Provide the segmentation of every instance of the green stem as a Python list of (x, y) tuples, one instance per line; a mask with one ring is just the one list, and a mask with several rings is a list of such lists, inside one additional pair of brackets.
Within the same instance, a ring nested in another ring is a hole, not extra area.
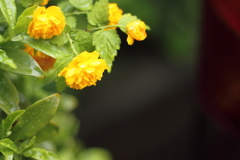
[(125, 27), (121, 25), (108, 25), (106, 26), (101, 26), (93, 28), (90, 29), (90, 31), (98, 30), (102, 30), (107, 28), (116, 27)]
[(5, 31), (4, 37), (3, 35), (4, 39), (4, 43), (9, 41), (14, 35), (14, 30), (9, 28)]
[(73, 44), (73, 40), (71, 38), (69, 34), (67, 34), (68, 39), (71, 46), (71, 48), (76, 56), (78, 55), (78, 53), (75, 48)]
[(89, 12), (87, 11), (76, 11), (74, 12), (66, 13), (65, 16), (77, 15), (86, 14)]

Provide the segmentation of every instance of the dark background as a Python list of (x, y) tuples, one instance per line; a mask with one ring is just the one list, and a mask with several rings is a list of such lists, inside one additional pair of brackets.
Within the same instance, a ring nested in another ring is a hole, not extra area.
[[(112, 153), (115, 160), (165, 160), (224, 159), (240, 159), (240, 154), (239, 141), (225, 130), (219, 126), (205, 110), (205, 104), (199, 100), (199, 66), (205, 64), (200, 62), (202, 42), (202, 36), (205, 32), (202, 26), (205, 22), (206, 8), (202, 1), (198, 0), (114, 0), (125, 13), (129, 12), (137, 16), (151, 27), (151, 31), (147, 31), (148, 35), (147, 39), (141, 42), (136, 41), (132, 46), (128, 46), (126, 42), (126, 35), (120, 33), (122, 40), (121, 48), (115, 60), (111, 74), (105, 73), (103, 79), (94, 87), (88, 87), (81, 91), (76, 92), (80, 102), (80, 107), (75, 111), (81, 122), (81, 127), (78, 135), (83, 141), (87, 147), (103, 147), (107, 149)], [(213, 14), (213, 17), (219, 21), (211, 10), (208, 14)]]

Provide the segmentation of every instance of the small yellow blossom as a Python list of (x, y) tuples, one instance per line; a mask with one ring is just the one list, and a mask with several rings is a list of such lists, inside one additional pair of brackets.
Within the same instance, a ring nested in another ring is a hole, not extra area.
[(30, 46), (26, 45), (24, 46), (27, 47), (23, 50), (32, 56), (33, 58), (39, 65), (42, 69), (43, 71), (47, 71), (52, 68), (56, 60), (56, 59), (53, 58), (41, 52), (36, 50)]
[(66, 67), (57, 75), (60, 76), (64, 76), (66, 79), (66, 83), (70, 88), (77, 89), (82, 89), (88, 86), (96, 85), (96, 82), (102, 78), (104, 70), (108, 69), (106, 61), (102, 59), (98, 59), (99, 55), (99, 53), (95, 51), (90, 53), (85, 51), (81, 53), (70, 62), (67, 67)]
[(128, 34), (127, 41), (130, 46), (131, 45), (134, 43), (134, 39), (138, 41), (142, 41), (143, 40), (147, 37), (146, 30), (146, 25), (143, 21), (137, 20), (138, 21), (129, 22), (131, 23), (127, 24), (126, 29), (127, 27), (127, 36)]
[(49, 0), (43, 0), (43, 1), (40, 5), (42, 6), (47, 5)]
[(49, 39), (56, 35), (60, 35), (64, 29), (65, 25), (66, 25), (65, 20), (65, 18), (62, 12), (59, 7), (55, 6), (51, 6), (47, 8), (43, 7), (39, 7), (35, 10), (33, 15), (33, 19), (30, 23), (28, 27), (28, 32), (26, 33), (30, 34), (30, 36), (35, 38), (36, 39), (42, 38), (43, 39)]
[[(108, 6), (109, 10), (108, 11), (109, 15), (108, 20), (109, 20), (109, 24), (107, 25), (117, 25), (118, 23), (118, 22), (122, 16), (123, 11), (120, 9), (119, 9), (117, 4), (115, 3), (109, 3)], [(112, 27), (110, 28), (106, 28), (109, 29), (116, 29), (116, 27)]]

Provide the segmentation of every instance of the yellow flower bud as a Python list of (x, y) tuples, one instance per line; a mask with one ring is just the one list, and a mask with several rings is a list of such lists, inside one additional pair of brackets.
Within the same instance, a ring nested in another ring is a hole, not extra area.
[(100, 54), (99, 53), (95, 51), (91, 53), (85, 51), (81, 53), (70, 62), (67, 67), (66, 67), (57, 75), (60, 76), (64, 76), (66, 79), (66, 83), (70, 88), (77, 89), (82, 89), (88, 86), (96, 85), (96, 82), (102, 78), (104, 70), (108, 69), (106, 61), (102, 59), (98, 59), (98, 58)]
[(35, 38), (36, 39), (42, 38), (43, 39), (49, 39), (56, 35), (60, 35), (64, 29), (65, 25), (66, 25), (65, 20), (65, 18), (62, 12), (59, 7), (55, 6), (51, 6), (46, 9), (45, 7), (39, 7), (35, 10), (33, 15), (33, 19), (30, 23), (28, 27), (28, 32), (26, 33), (30, 34), (30, 36)]
[(129, 23), (126, 27), (127, 31), (127, 36), (128, 34), (127, 41), (129, 45), (132, 45), (134, 43), (134, 39), (138, 41), (142, 41), (143, 40), (147, 37), (146, 30), (146, 25), (143, 21), (137, 20), (139, 21), (134, 21)]
[[(109, 3), (108, 8), (109, 8), (108, 12), (109, 14), (109, 18), (108, 16), (109, 24), (107, 25), (117, 25), (118, 23), (118, 22), (122, 16), (123, 11), (119, 8), (118, 9), (118, 5), (115, 3)], [(116, 29), (116, 27), (112, 27), (110, 28), (106, 28), (109, 29)]]
[(40, 5), (42, 6), (47, 5), (49, 0), (43, 0), (43, 1)]

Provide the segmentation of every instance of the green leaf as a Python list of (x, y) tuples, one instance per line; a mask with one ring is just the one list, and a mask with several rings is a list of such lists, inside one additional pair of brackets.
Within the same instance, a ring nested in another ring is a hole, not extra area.
[(78, 31), (74, 38), (74, 39), (77, 43), (79, 46), (79, 52), (87, 51), (88, 52), (92, 52), (96, 49), (95, 48), (92, 44), (92, 39), (93, 39), (91, 34), (88, 32), (81, 30), (79, 31)]
[(47, 140), (52, 138), (56, 136), (59, 132), (59, 128), (53, 121), (49, 121), (51, 122), (39, 132), (36, 134), (36, 141), (39, 142)]
[(67, 16), (65, 20), (67, 24), (71, 29), (76, 28), (77, 24), (77, 20), (76, 17), (72, 16)]
[(26, 32), (28, 28), (29, 23), (31, 22), (33, 13), (36, 7), (37, 6), (32, 6), (30, 7), (25, 9), (21, 15), (19, 16), (17, 21), (16, 24), (14, 31), (14, 34), (17, 34), (22, 32)]
[[(10, 150), (12, 149), (7, 148), (4, 146), (0, 145), (0, 153), (1, 153), (4, 155), (5, 159), (4, 160), (7, 158), (5, 157), (10, 158), (11, 158), (11, 155), (13, 155), (14, 151)], [(2, 160), (2, 159), (1, 158), (1, 160)]]
[(118, 23), (119, 26), (120, 24), (120, 28), (125, 34), (126, 32), (126, 28), (127, 24), (133, 21), (135, 21), (139, 19), (137, 17), (132, 15), (128, 13), (126, 14), (124, 14), (120, 19)]
[(63, 54), (61, 50), (60, 48), (59, 50), (59, 46), (51, 44), (50, 41), (51, 40), (35, 39), (28, 37), (30, 36), (25, 36), (23, 40), (21, 41), (24, 43), (32, 47), (41, 52), (42, 52), (51, 57), (56, 58), (60, 55)]
[(117, 50), (120, 49), (120, 45), (121, 41), (119, 35), (118, 35), (116, 30), (112, 29), (108, 29), (110, 30), (102, 30), (98, 31), (93, 34), (93, 44), (96, 48), (96, 52), (97, 51), (100, 53), (100, 57), (106, 61), (108, 65), (109, 69), (108, 71), (110, 72), (111, 71), (112, 63), (113, 62), (115, 57), (117, 54)]
[(19, 110), (17, 111), (16, 111), (10, 114), (6, 117), (6, 119), (1, 122), (0, 138), (1, 139), (2, 139), (9, 136), (8, 134), (12, 127), (14, 122), (16, 122), (16, 121), (24, 112), (24, 110)]
[(61, 93), (61, 92), (65, 90), (67, 86), (65, 81), (66, 81), (65, 77), (61, 76), (56, 78), (56, 83), (57, 91)]
[(75, 8), (67, 1), (63, 1), (57, 4), (57, 6), (61, 8), (61, 11), (65, 13), (70, 12)]
[(18, 153), (18, 149), (14, 143), (11, 141), (13, 140), (11, 140), (7, 138), (5, 139), (0, 140), (0, 145), (1, 147), (0, 148), (4, 148), (4, 147), (9, 149), (13, 151), (13, 153), (16, 152), (14, 153)]
[(52, 152), (50, 152), (40, 148), (32, 148), (28, 150), (23, 153), (23, 154), (25, 157), (29, 157), (33, 158), (37, 160), (59, 160), (59, 158)]
[(0, 8), (0, 23), (6, 22), (6, 20)]
[(11, 155), (5, 155), (5, 160), (13, 160), (13, 154), (9, 154)]
[(60, 94), (54, 94), (50, 96), (36, 102), (27, 108), (24, 113), (19, 119), (17, 123), (13, 128), (12, 130), (12, 134), (10, 137), (16, 140), (22, 140), (30, 138), (37, 134), (40, 131), (46, 126), (53, 117), (54, 116), (58, 106), (60, 99)]
[(36, 137), (35, 136), (30, 139), (24, 140), (24, 141), (20, 143), (19, 148), (19, 153), (22, 153), (28, 149), (34, 146), (36, 141)]
[(21, 3), (23, 7), (29, 7), (31, 5), (35, 4), (39, 4), (43, 2), (43, 0), (20, 0), (20, 4)]
[(65, 32), (62, 32), (62, 34), (58, 36), (53, 37), (51, 40), (52, 43), (57, 45), (60, 46), (61, 46), (68, 42), (68, 40), (67, 36)]
[(0, 107), (5, 113), (9, 114), (14, 112), (15, 111), (19, 110), (19, 105), (18, 107), (19, 99), (18, 93), (14, 85), (9, 78), (4, 72), (0, 71), (0, 90)]
[(90, 10), (92, 6), (93, 0), (69, 0), (69, 1), (72, 5), (73, 6), (80, 10)]
[(55, 70), (57, 74), (66, 66), (72, 61), (73, 57), (73, 55), (71, 54), (65, 54), (59, 57), (58, 58), (55, 63), (54, 66)]
[(43, 72), (39, 65), (37, 63), (29, 54), (22, 50), (14, 48), (4, 48), (9, 58), (11, 58), (15, 63), (17, 67), (18, 68), (13, 68), (8, 66), (8, 65), (1, 63), (0, 64), (0, 69), (2, 69), (11, 72), (20, 74), (33, 76), (37, 77), (42, 78), (44, 77)]
[(22, 110), (19, 110), (17, 111), (16, 111), (8, 115), (5, 119), (5, 127), (7, 130), (8, 132), (12, 127), (13, 123), (26, 111)]
[[(14, 151), (11, 150), (12, 149), (6, 148), (6, 147), (0, 145), (0, 153), (2, 153), (4, 155), (5, 158), (4, 160), (6, 159), (6, 156), (7, 158), (11, 158), (11, 155), (13, 155)], [(1, 155), (1, 154), (0, 155)], [(1, 158), (1, 157), (0, 158)], [(2, 159), (1, 160), (2, 160)]]
[(0, 8), (5, 18), (11, 29), (15, 28), (14, 27), (14, 26), (16, 19), (16, 9), (15, 0), (0, 0)]
[(16, 63), (15, 65), (14, 61), (7, 56), (5, 51), (1, 49), (0, 50), (0, 62), (9, 66), (12, 68), (16, 68)]
[(109, 21), (108, 20), (109, 15), (108, 10), (108, 2), (109, 4), (108, 0), (100, 0), (96, 2), (95, 3), (91, 10), (87, 15), (88, 22), (92, 25), (96, 26), (96, 25), (98, 26), (107, 25)]

